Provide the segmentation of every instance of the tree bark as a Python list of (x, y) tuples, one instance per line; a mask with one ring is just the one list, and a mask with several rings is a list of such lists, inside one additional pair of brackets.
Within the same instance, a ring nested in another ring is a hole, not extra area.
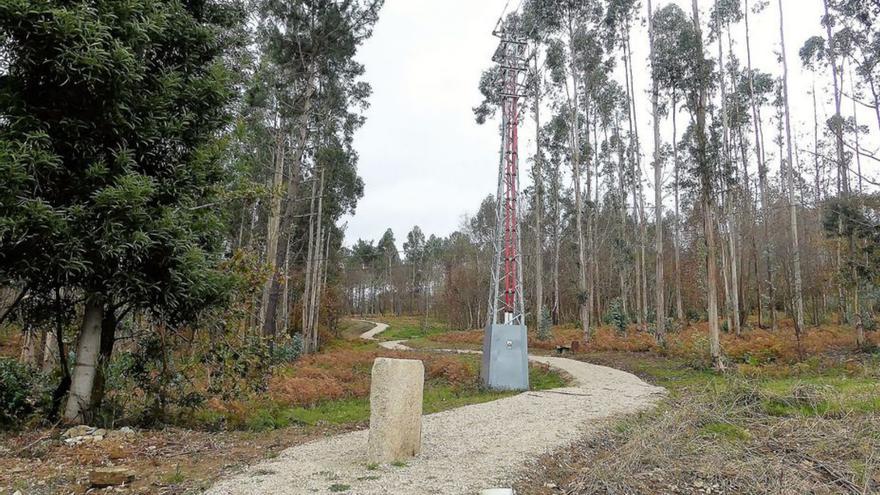
[[(735, 220), (733, 210), (737, 197), (735, 185), (730, 185), (724, 195), (727, 225), (728, 247), (727, 265), (724, 276), (726, 291), (726, 298), (728, 302), (728, 331), (733, 330), (737, 336), (741, 334), (739, 317), (738, 284)], [(721, 32), (723, 24), (720, 17), (718, 6), (718, 0), (715, 0), (716, 14), (716, 27), (718, 31), (719, 80), (721, 94), (722, 128), (723, 149), (722, 150), (723, 164), (729, 168), (732, 161), (731, 156), (729, 123), (724, 61), (723, 37)]]
[(104, 303), (97, 297), (91, 294), (86, 302), (77, 345), (76, 360), (72, 372), (70, 390), (64, 416), (64, 420), (69, 423), (80, 422), (87, 422), (91, 408), (92, 392), (95, 379), (101, 342), (102, 322), (104, 314)]
[[(745, 0), (744, 16), (746, 32), (746, 43), (749, 95), (755, 138), (755, 147), (758, 166), (758, 175), (761, 200), (761, 217), (763, 229), (763, 237), (762, 248), (766, 265), (765, 280), (768, 291), (768, 312), (771, 326), (775, 331), (776, 323), (774, 304), (773, 265), (772, 251), (770, 247), (769, 226), (769, 196), (767, 191), (766, 180), (767, 171), (764, 156), (764, 150), (762, 126), (760, 111), (756, 103), (750, 44), (749, 3)], [(758, 304), (762, 306), (763, 302), (759, 299)], [(764, 325), (759, 319), (759, 326)]]
[(574, 27), (571, 20), (569, 20), (569, 48), (572, 55), (570, 66), (573, 87), (569, 96), (570, 114), (570, 123), (571, 155), (575, 195), (575, 205), (576, 213), (575, 217), (578, 249), (578, 277), (577, 281), (579, 317), (585, 342), (589, 340), (589, 311), (586, 280), (586, 263), (585, 242), (583, 228), (583, 210), (580, 167), (580, 150), (578, 122), (578, 73), (574, 63), (575, 48), (574, 43)]
[(536, 329), (541, 323), (543, 304), (543, 233), (542, 226), (543, 204), (543, 188), (541, 142), (540, 108), (541, 98), (540, 69), (538, 65), (538, 57), (536, 53), (534, 57), (534, 87), (534, 117), (536, 129), (536, 151), (533, 171), (535, 190), (535, 297), (534, 309), (536, 317)]
[(795, 199), (795, 175), (792, 154), (792, 144), (788, 87), (788, 72), (784, 31), (784, 22), (782, 0), (778, 0), (779, 16), (779, 25), (782, 61), (783, 65), (783, 99), (785, 115), (785, 126), (787, 150), (786, 156), (787, 160), (788, 194), (791, 236), (793, 259), (795, 311), (795, 330), (799, 346), (801, 334), (804, 330), (804, 311), (800, 253), (797, 218), (797, 205)]
[[(655, 210), (655, 240), (656, 262), (655, 287), (655, 326), (657, 337), (662, 342), (665, 338), (664, 266), (662, 216), (663, 207), (662, 202), (662, 174), (660, 120), (659, 99), (659, 82), (652, 72), (652, 81), (651, 96), (654, 142), (653, 164), (654, 168)], [(652, 70), (656, 70), (655, 40), (652, 1), (647, 0), (650, 55)]]
[[(267, 221), (266, 252), (265, 264), (271, 264), (273, 275), (277, 275), (281, 271), (274, 266), (278, 258), (277, 254), (279, 247), (278, 239), (281, 221), (282, 193), (284, 179), (285, 151), (285, 134), (282, 130), (280, 117), (276, 116), (275, 121), (276, 128), (275, 145), (273, 156), (274, 167), (270, 201)], [(260, 312), (260, 323), (265, 328), (269, 308), (271, 293), (274, 282), (274, 277), (270, 277), (264, 284)]]
[(680, 168), (679, 163), (677, 145), (677, 99), (673, 91), (671, 114), (672, 118), (672, 137), (674, 172), (674, 187), (675, 229), (673, 237), (674, 243), (675, 273), (676, 315), (679, 323), (683, 323), (685, 319), (685, 315), (683, 307), (681, 279), (680, 248), (681, 241), (680, 232), (680, 211), (679, 184), (680, 180), (679, 175)]
[(718, 322), (717, 293), (717, 260), (714, 219), (713, 192), (713, 183), (712, 170), (708, 163), (706, 135), (706, 114), (708, 83), (705, 79), (705, 60), (703, 52), (702, 32), (699, 19), (699, 12), (697, 0), (692, 0), (693, 20), (697, 38), (698, 68), (699, 73), (695, 113), (696, 113), (696, 140), (697, 164), (702, 170), (700, 174), (702, 205), (704, 212), (704, 223), (706, 250), (708, 324), (709, 328), (710, 356), (715, 368), (723, 371), (724, 365), (721, 354), (720, 334)]
[(299, 117), (297, 125), (298, 130), (297, 145), (291, 166), (284, 212), (279, 224), (275, 250), (275, 258), (273, 274), (270, 280), (272, 285), (266, 305), (265, 316), (263, 324), (263, 336), (273, 342), (277, 332), (277, 309), (282, 292), (281, 286), (288, 283), (286, 279), (288, 274), (284, 272), (287, 256), (287, 248), (293, 227), (296, 208), (296, 198), (299, 184), (297, 179), (299, 175), (306, 146), (310, 134), (309, 123), (315, 86), (313, 76), (309, 76), (308, 83), (304, 97), (302, 113)]

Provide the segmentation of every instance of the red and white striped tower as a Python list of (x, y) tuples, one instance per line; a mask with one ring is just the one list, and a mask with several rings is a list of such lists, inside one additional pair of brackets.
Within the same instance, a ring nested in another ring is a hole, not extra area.
[(491, 292), (489, 324), (524, 325), (524, 302), (522, 276), (521, 237), (519, 223), (519, 172), (518, 135), (520, 108), (520, 99), (525, 97), (525, 80), (528, 66), (527, 42), (505, 21), (493, 34), (501, 39), (492, 59), (498, 64), (499, 74), (498, 86), (502, 115), (501, 131), (502, 137), (502, 149), (499, 170), (497, 204), (497, 224), (495, 244), (496, 255)]

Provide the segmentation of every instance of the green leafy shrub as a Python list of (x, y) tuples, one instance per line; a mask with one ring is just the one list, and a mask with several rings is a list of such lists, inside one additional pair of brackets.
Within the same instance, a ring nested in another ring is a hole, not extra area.
[(51, 387), (46, 376), (31, 368), (24, 365), (13, 359), (7, 358), (0, 358), (0, 428), (14, 427), (35, 414), (45, 410), (51, 400)]
[(291, 363), (295, 361), (301, 356), (303, 348), (302, 336), (298, 333), (291, 338), (275, 343), (275, 344), (271, 351), (271, 360), (273, 364), (282, 364)]
[(609, 324), (615, 327), (620, 334), (625, 333), (628, 322), (627, 317), (622, 308), (622, 301), (618, 298), (616, 298), (611, 301), (609, 309), (605, 319), (607, 324)]

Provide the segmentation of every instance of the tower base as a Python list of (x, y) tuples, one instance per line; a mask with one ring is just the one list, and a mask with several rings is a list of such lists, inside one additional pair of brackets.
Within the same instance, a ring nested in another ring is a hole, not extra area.
[(484, 332), (481, 377), (483, 384), (492, 389), (501, 390), (529, 390), (528, 356), (527, 352), (527, 329), (525, 325), (490, 324)]

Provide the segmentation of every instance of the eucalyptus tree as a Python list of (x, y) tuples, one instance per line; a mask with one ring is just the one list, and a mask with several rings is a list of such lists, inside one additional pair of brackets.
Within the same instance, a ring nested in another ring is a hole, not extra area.
[(685, 13), (678, 5), (671, 3), (660, 9), (653, 15), (652, 24), (654, 28), (654, 52), (652, 66), (652, 77), (659, 87), (657, 91), (664, 91), (668, 94), (669, 110), (672, 122), (672, 151), (674, 175), (673, 181), (674, 207), (675, 216), (673, 238), (675, 272), (676, 316), (679, 322), (684, 321), (684, 312), (681, 294), (681, 254), (680, 213), (679, 209), (680, 201), (679, 186), (681, 182), (677, 130), (677, 119), (679, 100), (687, 87), (691, 61), (682, 56), (682, 50), (694, 43), (692, 24)]
[[(279, 74), (280, 116), (290, 119), (289, 128), (294, 135), (289, 146), (293, 153), (288, 166), (278, 165), (288, 178), (282, 216), (277, 221), (277, 227), (273, 227), (271, 214), (269, 231), (275, 230), (278, 234), (268, 236), (267, 261), (272, 267), (273, 274), (268, 281), (263, 304), (263, 335), (271, 341), (277, 333), (278, 308), (287, 278), (284, 268), (287, 264), (288, 250), (297, 211), (301, 179), (307, 159), (318, 167), (320, 160), (315, 150), (323, 150), (330, 163), (339, 163), (340, 153), (351, 159), (357, 156), (351, 149), (351, 134), (363, 121), (349, 111), (350, 107), (363, 107), (370, 92), (369, 85), (357, 79), (363, 74), (363, 67), (353, 59), (357, 49), (371, 34), (383, 0), (346, 1), (336, 0), (318, 0), (307, 2), (284, 2), (273, 0), (263, 0), (256, 6), (260, 17), (258, 31), (264, 55)], [(319, 297), (320, 254), (325, 243), (323, 208), (325, 169), (313, 167), (311, 175), (313, 194), (309, 213), (308, 252), (303, 300), (303, 331), (309, 333), (305, 350), (310, 351), (316, 347), (317, 302)], [(280, 186), (277, 170), (273, 187)], [(276, 164), (283, 164), (283, 155), (275, 159)]]
[(795, 176), (792, 152), (792, 138), (790, 116), (788, 85), (788, 69), (784, 31), (784, 19), (782, 1), (778, 0), (779, 23), (781, 54), (783, 68), (782, 85), (784, 108), (786, 143), (786, 157), (789, 205), (793, 260), (794, 283), (795, 331), (799, 345), (801, 334), (804, 330), (804, 310), (802, 284), (800, 248), (797, 215), (797, 204), (795, 200)]
[(840, 54), (849, 59), (855, 67), (855, 73), (870, 92), (871, 100), (866, 102), (861, 100), (856, 90), (849, 96), (853, 102), (873, 110), (876, 117), (878, 129), (880, 131), (880, 21), (880, 3), (872, 0), (838, 0), (827, 5), (835, 18), (823, 20), (827, 23), (835, 22), (841, 27), (834, 36), (845, 49)]
[[(754, 133), (755, 152), (758, 170), (758, 182), (761, 206), (761, 217), (763, 229), (762, 249), (764, 256), (766, 277), (765, 282), (768, 294), (768, 311), (771, 328), (776, 329), (775, 300), (775, 288), (773, 280), (773, 271), (774, 263), (769, 232), (770, 214), (766, 158), (766, 152), (761, 113), (761, 109), (769, 100), (769, 95), (773, 92), (775, 83), (771, 76), (756, 70), (752, 68), (751, 45), (750, 12), (756, 14), (762, 11), (766, 3), (759, 2), (750, 10), (748, 0), (745, 0), (743, 14), (745, 25), (748, 83), (748, 90)], [(760, 307), (763, 303), (759, 293), (759, 326), (763, 324)]]
[(224, 176), (218, 137), (228, 122), (233, 78), (222, 53), (234, 43), (244, 15), (233, 4), (212, 1), (195, 4), (168, 1), (75, 3), (56, 1), (0, 3), (0, 49), (6, 57), (0, 92), (4, 116), (0, 121), (0, 250), (0, 277), (48, 295), (63, 290), (84, 305), (64, 419), (85, 422), (96, 399), (93, 393), (101, 358), (109, 358), (119, 319), (135, 310), (173, 327), (195, 319), (201, 309), (222, 301), (230, 284), (217, 268), (222, 249), (223, 228), (215, 209), (206, 206), (220, 201)]
[(568, 121), (569, 157), (574, 185), (576, 238), (578, 251), (578, 313), (585, 339), (589, 339), (590, 327), (591, 296), (588, 281), (587, 241), (584, 231), (584, 196), (581, 176), (585, 163), (589, 169), (589, 125), (587, 121), (591, 110), (591, 100), (602, 79), (601, 68), (606, 62), (602, 54), (603, 48), (600, 42), (604, 35), (605, 5), (600, 1), (566, 1), (536, 0), (535, 3), (543, 14), (549, 38), (547, 49), (546, 61), (557, 98), (561, 100), (559, 107)]
[(535, 243), (534, 250), (535, 284), (534, 307), (536, 327), (545, 311), (544, 300), (544, 260), (543, 256), (544, 248), (544, 228), (543, 224), (544, 206), (544, 188), (543, 171), (544, 155), (542, 151), (542, 145), (541, 108), (543, 100), (545, 72), (542, 58), (543, 48), (548, 36), (543, 13), (540, 9), (540, 0), (531, 0), (523, 6), (522, 30), (532, 46), (532, 65), (528, 76), (533, 116), (536, 131), (535, 142), (536, 149), (533, 159), (532, 173), (534, 188), (534, 215)]
[(651, 0), (647, 0), (647, 11), (651, 72), (651, 97), (654, 149), (653, 156), (655, 203), (655, 245), (656, 263), (655, 286), (655, 304), (656, 312), (655, 325), (658, 338), (662, 341), (665, 337), (665, 307), (664, 296), (663, 247), (662, 213), (663, 209), (662, 192), (662, 166), (661, 153), (662, 143), (660, 129), (660, 89), (657, 65), (657, 41), (655, 31), (654, 11)]
[(634, 79), (633, 58), (631, 46), (632, 23), (637, 22), (636, 3), (631, 0), (615, 0), (610, 3), (607, 18), (620, 28), (610, 40), (621, 47), (624, 70), (627, 108), (626, 118), (630, 137), (628, 151), (631, 173), (630, 185), (632, 189), (634, 226), (635, 232), (634, 237), (638, 237), (637, 261), (635, 265), (636, 310), (638, 326), (644, 330), (648, 328), (648, 292), (646, 259), (647, 231), (641, 161), (641, 147), (639, 137), (638, 112)]
[[(731, 142), (729, 101), (727, 89), (727, 77), (728, 71), (725, 62), (724, 37), (729, 39), (730, 24), (739, 22), (743, 16), (739, 0), (715, 0), (710, 22), (711, 34), (716, 37), (718, 44), (718, 84), (720, 88), (721, 103), (721, 124), (722, 128), (721, 159), (723, 177), (727, 178), (723, 192), (724, 203), (723, 207), (726, 212), (726, 225), (728, 245), (727, 254), (728, 288), (725, 292), (728, 304), (728, 317), (737, 336), (741, 331), (737, 245), (736, 213), (735, 208), (742, 203), (738, 185), (734, 179), (736, 169), (733, 164), (733, 154), (731, 150)], [(728, 53), (733, 51), (728, 45)], [(724, 249), (722, 245), (722, 256), (724, 257)]]
[[(837, 193), (839, 198), (848, 199), (850, 187), (848, 172), (849, 165), (844, 148), (844, 120), (842, 116), (842, 66), (841, 59), (842, 39), (834, 34), (836, 18), (830, 14), (829, 0), (823, 0), (824, 12), (822, 23), (825, 29), (825, 36), (813, 36), (806, 41), (798, 53), (805, 67), (816, 70), (827, 65), (830, 69), (830, 73), (833, 85), (834, 115), (825, 123), (834, 136), (835, 150), (835, 162), (837, 174)], [(844, 221), (842, 215), (837, 215), (839, 222), (836, 243), (835, 262), (837, 269), (838, 307), (838, 321), (847, 322), (847, 298), (846, 281), (847, 275), (844, 271), (843, 246)]]
[(714, 166), (709, 155), (706, 121), (708, 99), (713, 71), (711, 62), (705, 56), (699, 10), (697, 0), (692, 0), (692, 36), (687, 37), (693, 42), (684, 47), (683, 56), (692, 63), (686, 95), (686, 104), (693, 117), (692, 150), (694, 161), (694, 173), (699, 183), (699, 194), (704, 217), (704, 233), (706, 249), (707, 296), (710, 353), (713, 364), (718, 370), (724, 368), (721, 352), (720, 335), (718, 318), (717, 275), (717, 249), (715, 237), (715, 206), (716, 180)]
[(547, 207), (550, 224), (551, 252), (552, 250), (551, 267), (552, 290), (553, 295), (550, 313), (553, 324), (558, 324), (560, 320), (561, 297), (560, 292), (560, 261), (563, 237), (567, 226), (567, 219), (564, 202), (566, 192), (562, 184), (562, 166), (568, 155), (568, 146), (570, 133), (568, 129), (569, 123), (565, 116), (556, 114), (545, 125), (542, 134), (542, 147), (546, 155), (546, 170), (545, 179), (550, 196)]

